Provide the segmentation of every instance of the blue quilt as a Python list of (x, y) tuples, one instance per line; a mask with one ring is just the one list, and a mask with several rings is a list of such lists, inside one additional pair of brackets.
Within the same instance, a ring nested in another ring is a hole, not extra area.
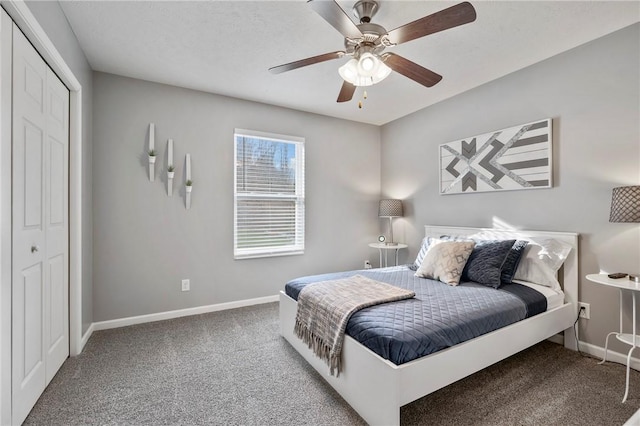
[(471, 282), (464, 282), (457, 286), (450, 286), (438, 281), (415, 277), (415, 272), (405, 266), (327, 274), (298, 278), (286, 284), (285, 291), (288, 296), (296, 300), (300, 291), (305, 285), (315, 282), (343, 278), (358, 274), (383, 282), (414, 291), (416, 298), (374, 306), (361, 310), (352, 315), (347, 325), (346, 333), (374, 352), (397, 365), (402, 364), (485, 334), (547, 310), (546, 298), (540, 293), (528, 287), (517, 284), (504, 285), (497, 289)]

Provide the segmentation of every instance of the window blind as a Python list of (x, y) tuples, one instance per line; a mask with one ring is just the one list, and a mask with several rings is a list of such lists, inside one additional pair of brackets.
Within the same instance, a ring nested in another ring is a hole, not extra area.
[(236, 129), (234, 137), (235, 141), (235, 173), (234, 184), (235, 188), (234, 231), (234, 255), (235, 259), (281, 255), (300, 254), (304, 252), (304, 139), (293, 137)]

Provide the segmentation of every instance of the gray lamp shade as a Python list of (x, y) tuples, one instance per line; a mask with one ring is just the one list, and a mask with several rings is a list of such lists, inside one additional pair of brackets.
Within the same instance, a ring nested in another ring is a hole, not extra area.
[(379, 217), (403, 217), (403, 206), (401, 200), (393, 199), (384, 199), (379, 201)]
[(609, 222), (623, 222), (640, 223), (640, 186), (626, 186), (624, 187), (618, 187), (613, 189)]

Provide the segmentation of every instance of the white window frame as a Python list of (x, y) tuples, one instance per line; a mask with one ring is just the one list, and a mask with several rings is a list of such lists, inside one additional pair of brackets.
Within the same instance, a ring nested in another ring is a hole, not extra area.
[[(243, 129), (235, 129), (233, 141), (234, 147), (234, 177), (233, 181), (234, 191), (234, 222), (233, 226), (234, 236), (234, 259), (244, 259), (279, 256), (299, 255), (304, 253), (305, 230), (305, 149), (305, 139), (301, 137), (283, 135)], [(296, 176), (295, 194), (275, 194), (239, 193), (237, 186), (237, 163), (238, 159), (237, 140), (238, 136), (243, 137), (257, 138), (282, 143), (294, 144), (296, 152), (295, 172)], [(295, 241), (293, 245), (249, 248), (238, 248), (238, 230), (237, 226), (238, 214), (238, 200), (267, 199), (273, 200), (282, 199), (295, 201), (295, 224)]]

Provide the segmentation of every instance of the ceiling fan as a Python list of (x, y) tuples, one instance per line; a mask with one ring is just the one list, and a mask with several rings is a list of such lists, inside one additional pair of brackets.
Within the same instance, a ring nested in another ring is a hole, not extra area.
[(328, 53), (269, 68), (270, 72), (276, 74), (318, 63), (341, 58), (348, 55), (353, 57), (337, 70), (344, 81), (336, 102), (345, 102), (352, 99), (357, 86), (367, 86), (378, 83), (388, 76), (393, 70), (427, 87), (431, 87), (441, 80), (442, 76), (413, 62), (391, 52), (383, 52), (387, 48), (431, 34), (472, 22), (476, 19), (475, 8), (467, 1), (419, 19), (390, 31), (380, 25), (370, 22), (380, 6), (376, 0), (360, 0), (353, 7), (354, 15), (360, 20), (359, 24), (354, 23), (335, 0), (308, 0), (308, 4), (322, 17), (345, 37), (345, 50)]

